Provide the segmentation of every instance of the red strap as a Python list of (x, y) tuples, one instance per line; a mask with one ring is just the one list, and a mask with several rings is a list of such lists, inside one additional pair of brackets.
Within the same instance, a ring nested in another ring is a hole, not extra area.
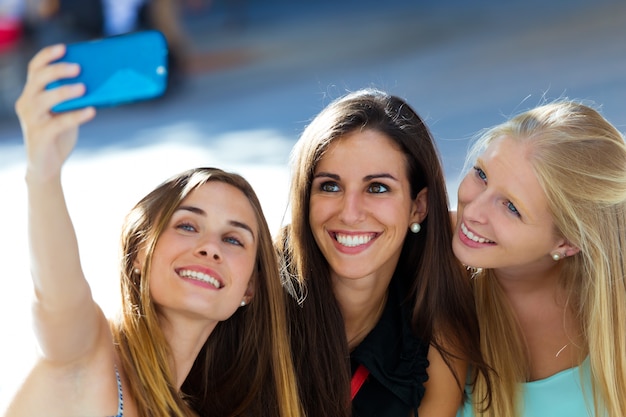
[(360, 364), (357, 369), (351, 380), (351, 399), (353, 400), (356, 395), (369, 375), (369, 371), (364, 365)]

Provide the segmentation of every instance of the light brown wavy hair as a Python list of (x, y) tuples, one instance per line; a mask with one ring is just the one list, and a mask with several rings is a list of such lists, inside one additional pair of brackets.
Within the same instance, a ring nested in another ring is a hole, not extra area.
[[(129, 213), (124, 224), (121, 242), (122, 257), (121, 275), (122, 308), (118, 317), (111, 325), (124, 370), (129, 380), (128, 388), (136, 401), (140, 416), (189, 416), (191, 410), (203, 416), (264, 416), (299, 417), (301, 412), (287, 331), (284, 300), (272, 238), (259, 201), (250, 184), (241, 176), (214, 168), (195, 168), (182, 173), (163, 183), (141, 200)], [(176, 388), (174, 376), (169, 366), (170, 349), (159, 325), (157, 308), (151, 299), (148, 279), (152, 257), (157, 241), (181, 202), (194, 190), (210, 181), (217, 181), (232, 185), (243, 192), (255, 212), (259, 229), (256, 234), (259, 238), (256, 260), (256, 276), (253, 301), (244, 308), (240, 308), (229, 318), (216, 326), (200, 352), (179, 393)], [(133, 272), (135, 260), (141, 251), (146, 255), (144, 268), (139, 275)]]

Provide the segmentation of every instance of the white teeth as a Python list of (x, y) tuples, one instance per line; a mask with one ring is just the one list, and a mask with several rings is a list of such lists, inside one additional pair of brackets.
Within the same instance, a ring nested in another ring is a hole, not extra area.
[(182, 277), (186, 277), (189, 278), (210, 284), (219, 289), (221, 286), (220, 282), (216, 279), (206, 274), (197, 271), (187, 270), (182, 270), (177, 273)]
[(374, 236), (373, 234), (361, 235), (347, 235), (336, 233), (335, 238), (341, 245), (349, 247), (353, 247), (365, 244), (372, 240)]
[(493, 241), (480, 237), (476, 236), (470, 231), (467, 228), (464, 223), (461, 223), (461, 229), (464, 235), (470, 239), (471, 240), (478, 243), (494, 243)]

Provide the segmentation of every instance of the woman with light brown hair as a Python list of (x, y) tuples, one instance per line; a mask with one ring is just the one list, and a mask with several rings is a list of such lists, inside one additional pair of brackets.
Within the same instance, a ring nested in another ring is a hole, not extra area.
[(259, 202), (251, 186), (241, 176), (214, 168), (191, 169), (167, 180), (141, 200), (127, 216), (122, 233), (121, 275), (122, 307), (117, 317), (109, 320), (95, 302), (81, 268), (78, 244), (65, 202), (60, 172), (77, 140), (79, 126), (96, 116), (93, 107), (59, 114), (49, 111), (55, 104), (84, 93), (82, 84), (46, 90), (45, 86), (59, 78), (75, 76), (78, 69), (74, 64), (52, 63), (65, 53), (62, 45), (43, 49), (31, 61), (26, 85), (16, 105), (26, 144), (31, 269), (35, 293), (33, 318), (41, 355), (9, 405), (6, 416), (127, 416), (269, 416), (292, 417), (301, 415), (287, 332), (284, 299), (272, 239)]

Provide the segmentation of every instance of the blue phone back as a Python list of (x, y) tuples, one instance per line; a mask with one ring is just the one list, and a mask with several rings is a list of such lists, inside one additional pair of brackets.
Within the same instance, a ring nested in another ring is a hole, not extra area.
[(66, 111), (89, 106), (102, 107), (111, 106), (158, 97), (163, 94), (167, 86), (167, 44), (163, 35), (158, 31), (150, 30), (73, 44), (69, 44), (65, 55), (60, 61), (76, 63), (81, 66), (81, 72), (77, 78), (59, 80), (49, 84), (46, 88), (53, 88), (61, 85), (82, 82), (86, 87), (85, 95), (58, 104), (51, 109), (56, 112)]

